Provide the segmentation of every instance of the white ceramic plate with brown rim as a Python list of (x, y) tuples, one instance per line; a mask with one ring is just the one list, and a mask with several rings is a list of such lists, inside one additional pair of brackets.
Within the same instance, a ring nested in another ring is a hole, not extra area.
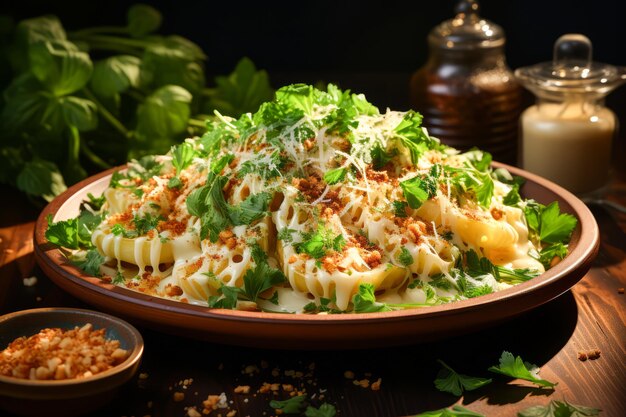
[(532, 198), (545, 205), (557, 200), (562, 211), (577, 216), (578, 224), (573, 234), (567, 257), (554, 267), (536, 278), (502, 291), (474, 298), (431, 307), (378, 313), (330, 315), (285, 314), (214, 309), (158, 298), (112, 285), (87, 275), (69, 263), (60, 251), (46, 241), (47, 216), (52, 215), (55, 222), (78, 215), (80, 203), (91, 193), (99, 196), (108, 185), (113, 170), (100, 173), (73, 186), (49, 204), (39, 216), (35, 231), (35, 257), (41, 268), (57, 285), (74, 296), (100, 309), (163, 332), (204, 339), (218, 343), (260, 347), (276, 347), (303, 349), (336, 349), (372, 347), (407, 344), (436, 339), (476, 330), (501, 322), (545, 303), (565, 292), (586, 274), (599, 248), (599, 233), (597, 224), (592, 214), (582, 201), (566, 190), (547, 180), (525, 171), (494, 162), (494, 167), (505, 167), (513, 174), (526, 178), (526, 182), (521, 191), (524, 198)]

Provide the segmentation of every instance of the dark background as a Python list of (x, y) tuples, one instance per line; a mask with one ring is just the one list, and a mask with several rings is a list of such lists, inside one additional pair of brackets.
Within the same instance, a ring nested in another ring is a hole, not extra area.
[[(199, 1), (145, 0), (163, 12), (164, 18), (161, 34), (180, 34), (199, 44), (209, 56), (206, 66), (208, 76), (229, 73), (241, 56), (249, 56), (259, 67), (267, 70), (274, 87), (294, 82), (334, 82), (345, 88), (364, 93), (378, 106), (404, 110), (408, 107), (408, 81), (410, 74), (424, 63), (428, 55), (426, 39), (428, 32), (441, 21), (451, 18), (456, 0), (362, 2), (324, 1), (307, 2), (299, 1), (283, 2)], [(614, 0), (573, 1), (563, 0), (481, 0), (481, 15), (502, 26), (507, 34), (506, 52), (509, 65), (513, 69), (551, 59), (553, 42), (562, 34), (576, 32), (586, 34), (593, 43), (595, 60), (616, 65), (626, 65), (626, 1)], [(0, 7), (0, 13), (12, 15), (17, 20), (44, 14), (57, 14), (68, 31), (96, 25), (124, 25), (127, 7), (134, 2), (118, 0), (90, 1), (56, 1), (30, 0), (5, 2)], [(626, 124), (626, 86), (609, 96), (607, 103), (621, 117), (622, 125)]]

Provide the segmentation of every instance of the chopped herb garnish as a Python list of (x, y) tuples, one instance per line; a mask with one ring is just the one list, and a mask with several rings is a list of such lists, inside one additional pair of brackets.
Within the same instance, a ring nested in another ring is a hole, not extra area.
[(320, 259), (326, 255), (330, 251), (340, 252), (343, 248), (346, 242), (344, 237), (340, 234), (335, 236), (332, 230), (324, 228), (321, 224), (314, 233), (302, 233), (303, 241), (293, 244), (298, 253), (304, 253), (316, 259)]
[(91, 276), (99, 277), (101, 276), (100, 267), (104, 262), (104, 257), (95, 249), (89, 249), (84, 256), (79, 258), (73, 257), (70, 258), (71, 262)]
[(406, 247), (402, 246), (401, 251), (398, 255), (398, 260), (403, 266), (407, 267), (413, 264), (414, 263), (414, 259), (413, 257)]
[(344, 167), (332, 169), (325, 172), (323, 178), (326, 183), (330, 185), (336, 184), (344, 180), (348, 170)]
[(540, 379), (538, 374), (539, 368), (535, 365), (523, 361), (520, 356), (515, 357), (511, 352), (503, 351), (499, 361), (499, 366), (490, 366), (489, 371), (512, 377), (529, 381), (541, 386), (551, 388), (558, 384), (542, 379)]
[(488, 384), (492, 382), (492, 379), (485, 378), (473, 377), (458, 373), (441, 360), (436, 360), (442, 365), (442, 369), (438, 373), (437, 378), (433, 381), (438, 390), (450, 393), (457, 396), (461, 396), (464, 390), (468, 391), (472, 391)]

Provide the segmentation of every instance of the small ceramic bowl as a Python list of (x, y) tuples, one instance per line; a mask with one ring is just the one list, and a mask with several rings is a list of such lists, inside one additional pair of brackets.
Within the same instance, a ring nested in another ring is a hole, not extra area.
[(118, 388), (134, 376), (138, 369), (144, 346), (142, 337), (138, 330), (126, 322), (110, 315), (94, 311), (68, 308), (43, 308), (16, 312), (0, 317), (0, 351), (5, 349), (12, 341), (21, 336), (30, 337), (45, 328), (58, 328), (69, 330), (91, 323), (95, 330), (105, 328), (105, 338), (119, 340), (121, 348), (130, 352), (129, 357), (122, 363), (106, 371), (85, 378), (61, 380), (30, 380), (8, 377), (0, 375), (0, 408), (19, 415), (39, 415), (44, 416), (61, 415), (66, 416), (83, 414), (101, 407), (114, 398)]

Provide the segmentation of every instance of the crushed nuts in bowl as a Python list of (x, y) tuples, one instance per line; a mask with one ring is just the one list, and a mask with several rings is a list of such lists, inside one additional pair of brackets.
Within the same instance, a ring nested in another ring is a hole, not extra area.
[(81, 414), (100, 407), (115, 397), (117, 389), (134, 375), (138, 368), (143, 349), (143, 338), (133, 326), (115, 317), (95, 311), (65, 308), (44, 308), (17, 312), (0, 317), (0, 408), (22, 415), (54, 415), (55, 408), (61, 410), (64, 416)]

